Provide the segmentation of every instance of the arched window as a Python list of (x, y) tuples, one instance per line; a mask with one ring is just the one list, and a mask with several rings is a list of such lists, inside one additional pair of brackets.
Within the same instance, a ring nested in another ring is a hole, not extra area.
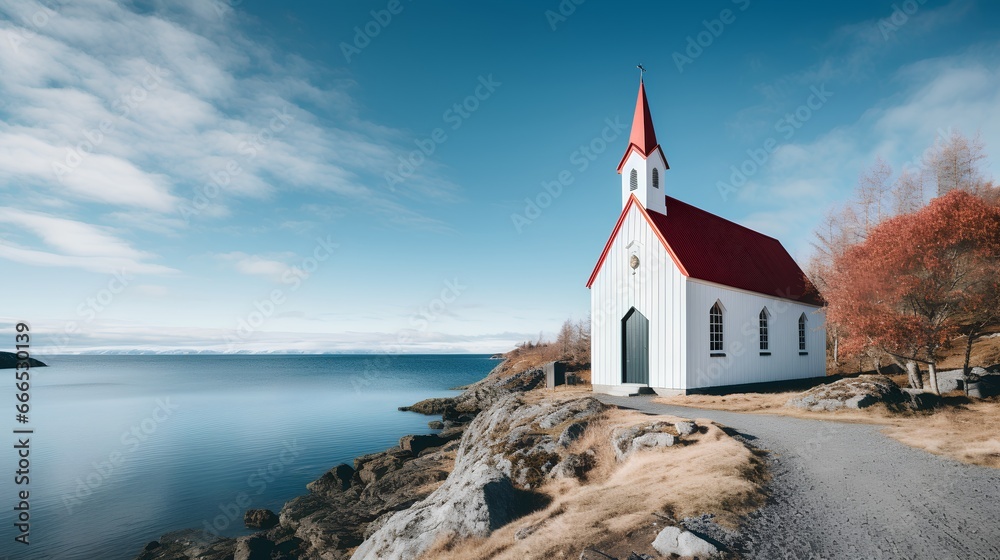
[(807, 320), (806, 316), (803, 312), (798, 319), (798, 343), (800, 352), (806, 352), (806, 324)]
[(764, 352), (769, 350), (768, 323), (769, 316), (766, 308), (763, 308), (759, 315), (759, 347), (760, 351)]
[(652, 184), (654, 188), (659, 188), (659, 174), (658, 169), (654, 168), (652, 171)]
[(723, 312), (720, 303), (716, 302), (710, 310), (710, 352), (723, 352)]
[(632, 169), (630, 173), (630, 191), (636, 191), (638, 187), (637, 169)]

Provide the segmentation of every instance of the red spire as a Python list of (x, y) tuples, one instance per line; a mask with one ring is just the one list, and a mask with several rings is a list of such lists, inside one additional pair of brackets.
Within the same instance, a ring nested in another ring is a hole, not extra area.
[(619, 175), (631, 151), (636, 150), (645, 160), (654, 150), (660, 150), (662, 157), (662, 150), (657, 142), (644, 87), (644, 83), (641, 80), (636, 104), (628, 147), (617, 169)]

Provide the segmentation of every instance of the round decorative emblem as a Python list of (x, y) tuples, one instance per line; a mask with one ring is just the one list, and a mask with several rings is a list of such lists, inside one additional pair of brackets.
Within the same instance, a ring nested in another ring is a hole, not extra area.
[(630, 267), (634, 270), (638, 268), (640, 263), (639, 259), (637, 255), (633, 254), (634, 255), (631, 255), (629, 263)]

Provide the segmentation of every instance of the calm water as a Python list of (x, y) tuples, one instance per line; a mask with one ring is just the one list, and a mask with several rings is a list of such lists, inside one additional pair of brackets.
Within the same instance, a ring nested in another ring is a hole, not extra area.
[(334, 465), (396, 444), (400, 435), (429, 432), (426, 416), (396, 411), (396, 407), (429, 397), (455, 394), (448, 389), (482, 379), (496, 363), (485, 356), (426, 355), (420, 356), (58, 356), (45, 359), (52, 367), (33, 369), (31, 424), (31, 544), (27, 547), (14, 543), (12, 506), (15, 499), (13, 435), (7, 432), (0, 487), (0, 557), (61, 560), (132, 559), (146, 543), (173, 529), (209, 526), (228, 536), (244, 534), (241, 501), (277, 511), (286, 500), (305, 492), (305, 485)]

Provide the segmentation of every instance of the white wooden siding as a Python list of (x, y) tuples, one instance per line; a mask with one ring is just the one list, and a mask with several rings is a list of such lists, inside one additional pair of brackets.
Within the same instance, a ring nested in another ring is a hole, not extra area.
[[(823, 376), (826, 371), (826, 336), (825, 315), (822, 309), (786, 300), (761, 295), (694, 279), (687, 278), (688, 377), (687, 386), (691, 388), (744, 384)], [(724, 357), (712, 357), (709, 348), (709, 310), (718, 299), (724, 307)], [(761, 356), (759, 348), (759, 313), (765, 305), (770, 315), (768, 332), (770, 356)], [(807, 317), (806, 340), (806, 355), (800, 355), (798, 343), (798, 319), (803, 312)]]
[[(621, 385), (621, 320), (633, 306), (649, 320), (649, 386), (658, 388), (685, 389), (687, 381), (685, 358), (685, 280), (637, 207), (632, 206), (591, 288), (592, 310), (592, 383), (596, 385)], [(634, 275), (629, 265), (629, 259), (634, 249), (641, 263)]]

